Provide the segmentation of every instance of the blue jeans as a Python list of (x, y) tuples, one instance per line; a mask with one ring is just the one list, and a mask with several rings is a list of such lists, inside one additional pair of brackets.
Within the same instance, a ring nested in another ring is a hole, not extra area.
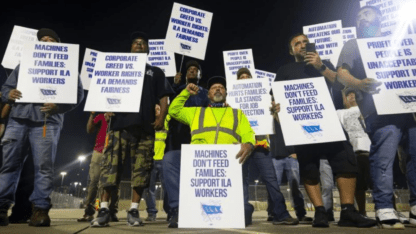
[(298, 218), (305, 217), (306, 213), (304, 202), (304, 198), (299, 188), (300, 182), (299, 167), (298, 160), (291, 157), (288, 157), (279, 159), (272, 158), (273, 163), (278, 183), (279, 187), (282, 182), (283, 172), (285, 172), (289, 185), (292, 198), (292, 205), (296, 211), (296, 215)]
[(162, 184), (162, 186), (164, 194), (164, 209), (166, 213), (169, 213), (170, 208), (166, 198), (167, 196), (166, 187), (164, 182), (163, 171), (163, 161), (161, 160), (155, 160), (154, 163), (150, 178), (149, 187), (144, 190), (145, 199), (147, 208), (147, 213), (150, 214), (155, 214), (159, 211), (156, 208), (156, 197), (155, 193), (156, 187), (156, 181), (158, 177)]
[[(176, 215), (178, 211), (179, 207), (179, 196), (180, 176), (181, 154), (181, 150), (175, 150), (167, 152), (164, 156), (163, 161), (163, 170), (165, 182), (169, 203), (170, 208), (170, 212), (172, 215)], [(243, 167), (243, 187), (244, 197), (245, 221), (246, 225), (251, 224), (252, 219), (252, 215), (254, 208), (248, 201), (248, 179), (246, 185), (244, 178), (244, 166)], [(247, 162), (244, 165), (248, 165)]]
[(327, 159), (322, 159), (321, 157), (320, 162), (320, 174), (322, 199), (326, 212), (333, 217), (333, 195), (334, 181), (332, 169)]
[(376, 210), (386, 208), (393, 208), (392, 200), (393, 194), (393, 164), (399, 143), (404, 135), (407, 135), (406, 142), (402, 142), (407, 146), (408, 156), (408, 162), (406, 168), (406, 173), (410, 195), (409, 203), (412, 206), (416, 205), (416, 123), (412, 114), (380, 115), (374, 114), (366, 118), (366, 129), (372, 142), (369, 158), (370, 164), (370, 172), (373, 183), (373, 197)]
[(43, 209), (48, 209), (51, 207), (50, 198), (53, 188), (53, 166), (55, 159), (61, 128), (59, 124), (47, 124), (46, 137), (42, 137), (43, 133), (43, 123), (36, 123), (26, 119), (18, 119), (10, 118), (2, 141), (3, 147), (3, 164), (0, 170), (0, 206), (13, 204), (15, 200), (15, 194), (23, 165), (27, 155), (25, 148), (31, 147), (33, 157), (35, 178), (34, 181), (34, 190), (29, 199), (36, 207)]
[(261, 179), (265, 182), (268, 193), (272, 201), (273, 205), (273, 213), (275, 221), (281, 221), (285, 219), (291, 215), (288, 213), (283, 194), (280, 192), (280, 188), (273, 164), (272, 158), (269, 151), (262, 148), (257, 148), (251, 155), (248, 159), (243, 166), (243, 177), (245, 189), (246, 191), (244, 197), (245, 204), (249, 202), (248, 189), (248, 172), (249, 164), (253, 162), (258, 169), (260, 173)]

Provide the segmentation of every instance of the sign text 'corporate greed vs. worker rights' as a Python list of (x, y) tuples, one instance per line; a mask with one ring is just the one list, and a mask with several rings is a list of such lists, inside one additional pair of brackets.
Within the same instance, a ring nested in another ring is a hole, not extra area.
[(242, 166), (235, 157), (242, 146), (231, 144), (212, 145), (207, 144), (189, 145), (182, 145), (181, 155), (180, 192), (179, 204), (181, 208), (179, 215), (179, 228), (244, 228), (244, 209), (242, 177)]
[(204, 60), (208, 41), (213, 13), (176, 3), (174, 3), (170, 20), (166, 36), (165, 47), (166, 50), (203, 60)]
[(227, 102), (230, 106), (234, 108), (241, 109), (246, 116), (249, 121), (252, 128), (255, 131), (256, 135), (262, 135), (273, 134), (273, 128), (269, 127), (273, 125), (273, 117), (269, 109), (271, 105), (271, 98), (269, 92), (270, 88), (268, 79), (261, 79), (251, 78), (253, 79), (235, 80), (232, 82), (227, 82)]
[[(97, 60), (93, 73), (93, 77), (91, 83), (84, 111), (117, 112), (139, 112), (143, 86), (144, 76), (145, 76), (146, 54), (136, 53), (98, 53)], [(153, 75), (153, 71), (149, 70), (149, 75)]]
[(281, 110), (278, 115), (280, 120), (285, 143), (287, 145), (295, 145), (312, 144), (328, 142), (342, 141), (346, 140), (346, 138), (339, 120), (326, 83), (323, 77), (284, 81), (277, 81), (272, 83), (273, 93), (276, 103), (280, 103)]
[(373, 94), (373, 97), (377, 112), (380, 115), (388, 114), (409, 113), (416, 112), (416, 35), (409, 35), (399, 39), (394, 39), (390, 37), (362, 39), (357, 40), (358, 45), (366, 74), (366, 77), (373, 78), (382, 83), (378, 94)]
[(79, 45), (73, 44), (56, 43), (34, 42), (26, 42), (23, 49), (18, 80), (17, 89), (22, 92), (22, 98), (15, 102), (34, 103), (77, 103), (78, 73), (78, 67)]

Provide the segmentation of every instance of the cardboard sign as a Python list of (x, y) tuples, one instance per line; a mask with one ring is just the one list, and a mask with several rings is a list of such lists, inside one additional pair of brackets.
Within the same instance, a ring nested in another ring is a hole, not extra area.
[(318, 143), (342, 141), (346, 140), (346, 138), (339, 120), (327, 86), (324, 77), (312, 78), (294, 80), (272, 82), (273, 93), (276, 103), (280, 103), (281, 112), (278, 114), (281, 125), (285, 143), (287, 146), (294, 145), (314, 144)]
[(319, 54), (321, 59), (323, 60), (327, 59), (331, 61), (332, 64), (336, 64), (343, 46), (342, 24), (341, 20), (337, 20), (339, 21), (334, 21), (317, 24), (303, 27), (303, 33), (308, 36), (310, 42), (316, 44), (316, 50)]
[(252, 76), (253, 77), (255, 77), (255, 69), (253, 56), (252, 49), (243, 49), (245, 50), (223, 51), (223, 53), (225, 72), (227, 82), (232, 82), (236, 80), (237, 80), (237, 73), (240, 68), (245, 68), (249, 69)]
[(25, 43), (20, 66), (17, 89), (22, 92), (22, 98), (15, 102), (30, 103), (62, 103), (73, 104), (77, 103), (78, 73), (79, 45), (74, 44), (34, 42)]
[(182, 145), (181, 156), (180, 189), (179, 204), (180, 208), (178, 224), (180, 228), (245, 228), (244, 219), (244, 206), (242, 176), (242, 166), (235, 157), (241, 147), (240, 145), (194, 145)]
[(147, 58), (148, 63), (153, 66), (159, 67), (164, 72), (166, 77), (172, 77), (176, 75), (176, 66), (174, 53), (169, 51), (166, 51), (164, 47), (165, 41), (166, 40), (161, 39), (159, 40), (149, 40), (149, 54)]
[(115, 112), (139, 112), (145, 73), (145, 68), (147, 59), (147, 55), (143, 53), (99, 53), (96, 62), (90, 87), (85, 106), (84, 111)]
[(257, 135), (262, 135), (273, 134), (273, 128), (269, 127), (273, 125), (273, 117), (269, 109), (271, 105), (271, 98), (269, 93), (270, 89), (268, 80), (264, 79), (246, 79), (244, 80), (238, 80), (231, 83), (227, 83), (227, 102), (230, 106), (234, 108), (241, 109), (246, 116), (249, 121), (252, 128)]
[(397, 39), (393, 39), (390, 37), (385, 37), (362, 39), (357, 40), (361, 56), (367, 77), (372, 78), (383, 83), (380, 87), (380, 92), (373, 95), (375, 106), (378, 114), (380, 115), (416, 112), (416, 35), (410, 35)]
[(99, 51), (93, 50), (88, 48), (87, 47), (84, 55), (84, 59), (81, 71), (80, 77), (83, 84), (83, 88), (86, 90), (89, 90), (90, 83), (93, 76), (93, 73), (96, 61)]
[(383, 36), (388, 36), (396, 33), (400, 36), (408, 33), (412, 34), (416, 34), (416, 21), (414, 17), (414, 10), (416, 7), (416, 2), (413, 0), (376, 0), (378, 1), (370, 0), (364, 0), (360, 2), (360, 7), (369, 6), (373, 6), (377, 8), (381, 11), (382, 16), (381, 23), (381, 31)]
[(255, 72), (257, 78), (267, 78), (269, 81), (269, 90), (271, 87), (272, 82), (274, 82), (276, 75), (276, 73), (273, 73), (269, 72), (256, 69)]
[(166, 36), (165, 47), (166, 50), (181, 54), (198, 59), (204, 60), (208, 41), (213, 14), (209, 12), (177, 3), (174, 3), (170, 20)]
[(38, 30), (27, 28), (15, 25), (12, 32), (7, 48), (2, 61), (2, 64), (4, 68), (13, 69), (15, 69), (20, 62), (21, 54), (22, 53), (25, 42), (33, 42), (38, 41), (37, 38), (37, 32)]
[(356, 27), (345, 27), (345, 29), (344, 27), (342, 31), (343, 39), (343, 44), (344, 44), (348, 41), (352, 39), (356, 39), (357, 37), (356, 31)]

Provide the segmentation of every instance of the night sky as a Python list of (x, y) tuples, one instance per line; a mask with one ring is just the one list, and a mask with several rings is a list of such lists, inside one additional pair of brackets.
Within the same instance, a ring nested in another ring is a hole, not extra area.
[[(222, 51), (253, 48), (255, 68), (275, 73), (279, 67), (294, 59), (288, 53), (287, 41), (290, 36), (302, 31), (302, 26), (342, 19), (343, 27), (355, 26), (355, 16), (359, 8), (359, 0), (337, 0), (269, 1), (219, 1), (215, 0), (205, 1), (188, 1), (182, 0), (177, 2), (214, 13), (211, 27), (205, 61), (199, 61), (202, 67), (203, 77), (202, 82), (206, 82), (209, 77), (216, 75), (224, 76), (224, 71)], [(46, 27), (55, 30), (63, 43), (80, 44), (80, 69), (86, 47), (105, 52), (129, 52), (130, 44), (130, 33), (138, 30), (147, 32), (152, 39), (161, 39), (165, 38), (172, 7), (174, 1), (152, 0), (138, 0), (133, 1), (83, 1), (79, 3), (61, 3), (61, 1), (33, 1), (29, 3), (18, 1), (7, 1), (7, 7), (2, 7), (0, 17), (1, 21), (0, 30), (2, 34), (0, 41), (0, 53), (3, 57), (14, 25), (37, 29)], [(63, 128), (60, 139), (55, 166), (56, 185), (60, 185), (60, 178), (59, 173), (64, 170), (69, 173), (65, 178), (65, 184), (74, 181), (79, 181), (76, 175), (80, 164), (74, 160), (80, 155), (92, 152), (96, 134), (87, 135), (86, 126), (89, 114), (83, 111), (85, 100), (74, 110), (66, 114)], [(86, 184), (87, 174), (85, 169), (81, 177), (83, 186)], [(179, 70), (181, 56), (176, 54), (176, 63)], [(88, 160), (82, 164), (86, 170), (89, 164)], [(184, 63), (191, 58), (185, 57)], [(172, 83), (172, 76), (168, 80)]]

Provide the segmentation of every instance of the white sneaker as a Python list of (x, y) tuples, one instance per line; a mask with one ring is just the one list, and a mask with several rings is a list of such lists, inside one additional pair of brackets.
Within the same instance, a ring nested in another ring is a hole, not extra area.
[(396, 215), (395, 210), (392, 208), (387, 208), (383, 209), (378, 209), (376, 212), (376, 219), (380, 228), (387, 229), (405, 229), (405, 227), (400, 221)]
[(412, 206), (410, 211), (409, 214), (409, 218), (410, 224), (415, 225), (416, 227), (416, 205), (414, 206)]
[(398, 211), (394, 210), (395, 213), (397, 217), (400, 221), (402, 224), (408, 224), (410, 223), (409, 220), (405, 215)]

